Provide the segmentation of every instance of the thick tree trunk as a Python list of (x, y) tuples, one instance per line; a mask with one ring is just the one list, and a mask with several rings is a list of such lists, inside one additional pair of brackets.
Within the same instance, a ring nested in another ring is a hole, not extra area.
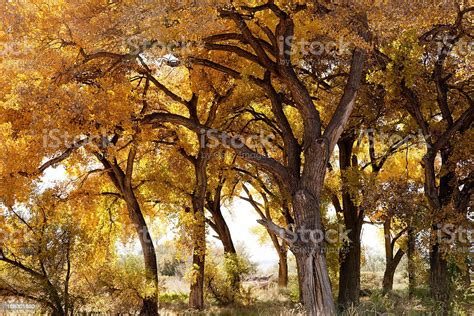
[(449, 298), (449, 290), (448, 273), (447, 262), (443, 256), (443, 254), (440, 249), (440, 244), (437, 242), (432, 245), (430, 256), (430, 279), (431, 293), (436, 302), (440, 303), (444, 314), (447, 314)]
[(301, 301), (302, 301), (309, 315), (335, 315), (335, 311), (330, 282), (327, 270), (326, 260), (323, 253), (316, 251), (300, 251), (295, 254), (296, 259), (299, 263), (301, 276), (300, 277), (302, 297)]
[(66, 316), (65, 312), (62, 310), (53, 309), (51, 315), (54, 316)]
[(388, 264), (386, 267), (383, 278), (383, 293), (387, 293), (393, 290), (393, 286), (394, 276), (396, 268), (395, 265), (391, 264)]
[[(319, 190), (312, 194), (306, 189), (300, 189), (294, 193), (292, 197), (295, 213), (296, 231), (298, 238), (291, 246), (292, 250), (297, 260), (299, 271), (299, 277), (302, 297), (300, 298), (309, 315), (333, 315), (336, 313), (326, 261), (323, 249), (323, 243), (318, 237), (322, 236), (323, 230), (320, 215)], [(321, 181), (312, 184), (321, 189), (324, 177), (324, 172), (323, 170)]]

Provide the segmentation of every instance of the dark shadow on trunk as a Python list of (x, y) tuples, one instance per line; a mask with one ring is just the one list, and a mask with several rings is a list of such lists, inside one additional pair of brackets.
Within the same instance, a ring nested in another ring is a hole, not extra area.
[(345, 229), (349, 231), (348, 235), (349, 241), (343, 245), (340, 251), (339, 256), (340, 267), (339, 272), (339, 286), (338, 305), (341, 310), (348, 306), (359, 304), (360, 290), (360, 272), (361, 242), (360, 237), (364, 214), (363, 210), (356, 206), (351, 198), (350, 189), (345, 180), (345, 171), (351, 167), (358, 167), (357, 157), (351, 153), (355, 139), (355, 133), (342, 135), (338, 143), (339, 153), (339, 161), (342, 183), (342, 207), (337, 196), (332, 196), (333, 204), (337, 212), (343, 214), (344, 219)]

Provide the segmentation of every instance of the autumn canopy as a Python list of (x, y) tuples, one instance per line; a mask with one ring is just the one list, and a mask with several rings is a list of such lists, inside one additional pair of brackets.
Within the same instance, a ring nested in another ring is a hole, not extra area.
[(472, 263), (472, 231), (474, 83), (473, 79), (474, 7), (467, 1), (379, 1), (83, 0), (5, 0), (0, 3), (0, 255), (0, 303), (12, 299), (34, 303), (39, 310), (62, 316), (90, 312), (158, 314), (171, 302), (169, 275), (187, 284), (183, 296), (192, 311), (227, 305), (230, 311), (245, 307), (250, 315), (255, 302), (250, 285), (255, 268), (237, 244), (229, 216), (243, 216), (234, 204), (238, 200), (255, 213), (255, 241), (265, 238), (278, 257), (276, 288), (287, 299), (277, 312), (283, 314), (333, 315), (360, 309), (361, 315), (369, 294), (361, 282), (370, 259), (363, 250), (362, 233), (365, 225), (381, 230), (380, 246), (384, 259), (381, 281), (373, 291), (385, 302), (380, 311), (401, 312), (390, 308), (411, 308), (389, 304), (397, 270), (406, 269), (406, 301), (414, 302), (419, 287), (427, 290), (422, 304), (425, 311), (467, 314)]

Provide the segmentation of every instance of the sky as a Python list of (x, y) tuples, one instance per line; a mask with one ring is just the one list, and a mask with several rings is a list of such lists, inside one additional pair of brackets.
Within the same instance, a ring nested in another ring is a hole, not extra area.
[[(231, 232), (231, 235), (238, 250), (243, 248), (249, 256), (250, 260), (258, 265), (261, 270), (267, 270), (278, 264), (278, 256), (269, 239), (262, 244), (253, 231), (259, 224), (257, 223), (258, 215), (249, 203), (240, 199), (234, 199), (229, 205), (225, 205), (222, 210)], [(380, 227), (365, 224), (362, 230), (362, 244), (367, 255), (374, 255), (378, 256), (384, 254), (383, 241), (380, 236)], [(65, 168), (61, 165), (56, 167), (46, 169), (41, 179), (39, 186), (40, 190), (52, 187), (57, 183), (68, 179)], [(129, 251), (140, 252), (140, 247), (138, 241), (132, 246), (122, 247), (123, 251)], [(156, 236), (158, 243), (168, 240), (173, 236)], [(208, 240), (212, 240), (214, 244), (220, 247), (219, 243), (212, 237), (212, 232), (209, 233)]]

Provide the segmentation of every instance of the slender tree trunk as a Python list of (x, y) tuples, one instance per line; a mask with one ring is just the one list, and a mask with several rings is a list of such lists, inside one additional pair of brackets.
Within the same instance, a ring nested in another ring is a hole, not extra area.
[(410, 299), (413, 298), (415, 286), (415, 266), (414, 261), (416, 242), (416, 235), (412, 227), (410, 227), (407, 232), (408, 238), (407, 256), (408, 262), (407, 266), (408, 274), (408, 294)]
[(357, 168), (357, 160), (355, 156), (353, 160), (352, 152), (353, 144), (355, 140), (355, 134), (342, 136), (338, 143), (339, 153), (339, 158), (341, 173), (341, 178), (343, 179), (342, 188), (342, 211), (344, 218), (345, 228), (350, 231), (348, 234), (349, 242), (343, 246), (339, 254), (340, 267), (339, 272), (339, 286), (338, 305), (342, 308), (346, 307), (352, 304), (356, 305), (359, 304), (360, 290), (360, 268), (361, 246), (360, 235), (363, 222), (363, 212), (359, 213), (359, 209), (354, 203), (349, 192), (349, 188), (344, 180), (345, 176), (344, 172), (352, 166)]
[(384, 275), (382, 285), (384, 295), (385, 294), (393, 290), (393, 286), (394, 274), (405, 252), (399, 248), (395, 255), (392, 254), (394, 253), (395, 241), (391, 237), (391, 218), (387, 218), (384, 223), (384, 239), (385, 245), (386, 259)]
[(285, 287), (285, 289), (288, 285), (288, 256), (287, 258), (288, 253), (287, 250), (281, 250), (279, 253), (279, 263), (278, 282), (278, 286), (281, 287)]
[[(204, 280), (206, 245), (206, 236), (205, 215), (204, 211), (207, 188), (207, 165), (209, 158), (209, 147), (208, 147), (205, 139), (200, 138), (200, 150), (197, 157), (194, 161), (194, 163), (196, 182), (192, 200), (195, 221), (192, 235), (194, 244), (193, 251), (193, 278), (191, 282), (189, 301), (190, 308), (201, 310), (204, 308)], [(193, 115), (197, 121), (199, 121), (195, 115)]]
[[(216, 226), (216, 231), (222, 243), (224, 250), (224, 255), (227, 260), (237, 260), (237, 254), (235, 246), (228, 226), (225, 220), (222, 215), (220, 208), (217, 211), (212, 213), (213, 219)], [(240, 287), (240, 276), (238, 271), (227, 271), (227, 276), (232, 287), (235, 291), (239, 291)]]
[[(277, 253), (279, 258), (278, 285), (280, 287), (287, 287), (288, 283), (288, 271), (287, 256), (288, 250), (286, 242), (282, 240), (280, 245), (280, 242), (275, 233), (268, 229), (266, 229), (271, 239), (273, 245)], [(266, 216), (271, 220), (269, 211)]]
[[(210, 212), (212, 216), (212, 221), (211, 226), (217, 234), (223, 246), (224, 250), (224, 255), (226, 258), (226, 260), (237, 260), (237, 254), (236, 250), (231, 234), (230, 230), (224, 217), (222, 213), (221, 206), (221, 194), (225, 179), (221, 178), (219, 184), (216, 189), (214, 198), (212, 199), (208, 195), (207, 202), (207, 207)], [(240, 290), (240, 275), (234, 271), (227, 271), (227, 276), (231, 286), (236, 292)]]
[(220, 210), (220, 209), (212, 212), (212, 217), (214, 222), (216, 226), (216, 233), (218, 234), (219, 238), (221, 241), (224, 249), (224, 253), (227, 254), (236, 254), (236, 249), (231, 235), (230, 230)]
[(135, 227), (142, 249), (144, 260), (147, 283), (153, 287), (152, 295), (144, 298), (142, 308), (140, 312), (141, 315), (152, 316), (158, 315), (158, 269), (156, 253), (152, 239), (147, 225), (133, 192), (129, 192), (126, 196), (127, 203), (129, 204), (129, 215)]
[(141, 246), (144, 259), (146, 283), (153, 288), (150, 296), (143, 298), (143, 304), (140, 313), (141, 315), (152, 316), (159, 315), (158, 310), (158, 268), (155, 248), (138, 200), (132, 187), (133, 167), (136, 153), (136, 149), (133, 144), (128, 155), (125, 173), (116, 160), (111, 162), (103, 155), (98, 152), (94, 154), (103, 165), (108, 172), (109, 177), (116, 188), (121, 193), (123, 198), (127, 205), (130, 220), (134, 224)]
[(384, 273), (383, 282), (383, 293), (387, 293), (393, 290), (393, 286), (394, 276), (396, 269), (398, 266), (404, 254), (403, 250), (399, 249), (396, 254), (394, 258), (389, 261), (386, 265), (386, 268)]
[[(444, 219), (442, 217), (437, 224), (432, 226), (433, 243), (431, 247), (430, 258), (430, 284), (432, 297), (441, 304), (443, 314), (447, 315), (448, 313), (450, 295), (449, 294), (449, 283), (448, 266), (443, 247), (440, 243), (440, 238), (443, 233), (440, 229), (444, 223)], [(453, 185), (453, 181), (455, 177), (454, 173), (449, 168), (449, 157), (451, 152), (449, 148), (443, 148), (441, 152), (442, 170), (445, 171), (443, 176), (440, 177), (439, 192), (439, 200), (441, 208), (447, 205), (451, 202), (454, 190)]]
[[(298, 283), (298, 302), (301, 304), (303, 304), (303, 296), (302, 283), (303, 285), (302, 276), (302, 271), (300, 267), (300, 264), (298, 260), (296, 260), (297, 273)], [(294, 253), (293, 254), (294, 256)], [(296, 259), (296, 256), (295, 257)]]
[(193, 256), (193, 275), (191, 283), (189, 302), (190, 307), (194, 309), (201, 310), (204, 308), (204, 279), (205, 257), (206, 246), (205, 235), (205, 223), (204, 216), (201, 212), (197, 212), (195, 218), (196, 222), (194, 225), (193, 239), (194, 243)]

